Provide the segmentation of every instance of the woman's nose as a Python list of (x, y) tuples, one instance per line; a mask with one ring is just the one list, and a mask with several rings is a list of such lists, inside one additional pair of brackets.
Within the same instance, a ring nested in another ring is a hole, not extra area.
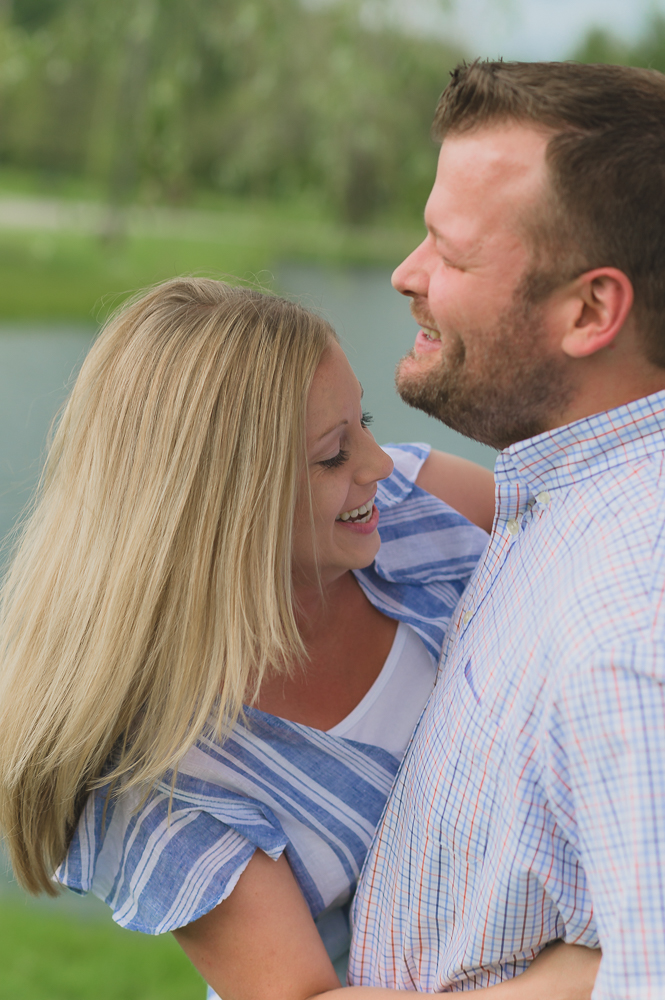
[(369, 450), (362, 468), (360, 479), (365, 483), (378, 481), (386, 478), (392, 473), (394, 465), (393, 461), (388, 454), (382, 450), (373, 437), (368, 442)]

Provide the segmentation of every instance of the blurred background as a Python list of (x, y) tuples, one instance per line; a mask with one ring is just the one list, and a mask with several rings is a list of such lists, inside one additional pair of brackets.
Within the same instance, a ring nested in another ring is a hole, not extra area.
[[(303, 0), (0, 0), (0, 534), (6, 542), (40, 472), (48, 430), (78, 366), (104, 318), (134, 290), (181, 272), (255, 282), (297, 298), (331, 318), (364, 385), (378, 440), (425, 440), (493, 466), (494, 454), (400, 404), (391, 383), (395, 363), (411, 346), (415, 330), (406, 302), (390, 289), (390, 271), (423, 237), (422, 212), (433, 177), (437, 152), (428, 132), (438, 97), (457, 61), (479, 57), (617, 62), (665, 70), (665, 0)], [(65, 895), (56, 901), (29, 900), (18, 890), (0, 857), (0, 1000), (203, 1000), (204, 987), (168, 935), (154, 940), (119, 930), (100, 901)]]

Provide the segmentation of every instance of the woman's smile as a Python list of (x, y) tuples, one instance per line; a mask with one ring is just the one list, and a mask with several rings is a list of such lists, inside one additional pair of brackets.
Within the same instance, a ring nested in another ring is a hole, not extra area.
[(353, 509), (345, 511), (339, 515), (336, 520), (340, 520), (344, 522), (364, 523), (369, 520), (373, 506), (373, 497), (366, 502)]
[(379, 512), (377, 508), (370, 499), (366, 504), (352, 510), (345, 512), (336, 519), (335, 525), (346, 531), (352, 531), (360, 534), (367, 535), (371, 534), (376, 530), (379, 520)]

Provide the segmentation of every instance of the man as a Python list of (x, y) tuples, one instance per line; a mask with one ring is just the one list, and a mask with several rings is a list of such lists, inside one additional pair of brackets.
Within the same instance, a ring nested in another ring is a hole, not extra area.
[(427, 992), (489, 986), (520, 973), (547, 942), (557, 939), (603, 949), (594, 998), (665, 998), (665, 231), (665, 78), (656, 73), (610, 66), (479, 63), (457, 70), (436, 111), (435, 134), (443, 140), (436, 179), (426, 210), (427, 238), (395, 272), (394, 287), (409, 297), (422, 329), (396, 377), (402, 398), (469, 436), (504, 450), (496, 465), (497, 509), (491, 542), (453, 619), (436, 686), (397, 779), (356, 896), (350, 981)]

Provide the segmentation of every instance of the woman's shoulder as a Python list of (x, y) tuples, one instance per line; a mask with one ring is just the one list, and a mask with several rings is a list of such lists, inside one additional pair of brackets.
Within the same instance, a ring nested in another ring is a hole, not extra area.
[(389, 616), (404, 621), (415, 629), (434, 658), (438, 660), (449, 621), (457, 602), (487, 544), (487, 534), (446, 503), (418, 486), (415, 481), (430, 452), (429, 445), (415, 443), (383, 446), (395, 463), (393, 474), (379, 484), (376, 502), (380, 515), (378, 530), (382, 545), (373, 565), (354, 572), (369, 601)]
[(390, 582), (431, 583), (465, 576), (466, 580), (487, 545), (488, 535), (447, 503), (416, 485), (416, 479), (431, 450), (429, 445), (417, 443), (381, 446), (393, 459), (395, 466), (390, 476), (379, 483), (376, 500), (380, 514), (379, 529), (381, 548), (373, 565), (376, 572)]

